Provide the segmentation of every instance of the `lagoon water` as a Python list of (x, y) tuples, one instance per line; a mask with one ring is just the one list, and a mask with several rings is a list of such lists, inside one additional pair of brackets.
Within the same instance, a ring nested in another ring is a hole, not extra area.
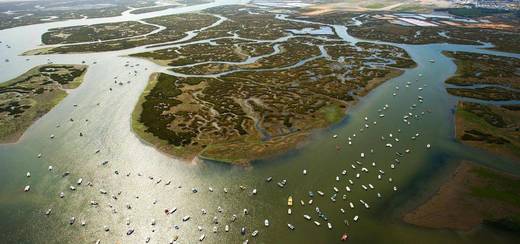
[[(502, 53), (471, 46), (441, 44), (423, 45), (396, 45), (405, 48), (418, 65), (398, 77), (383, 83), (352, 107), (342, 122), (329, 128), (317, 131), (298, 148), (279, 156), (255, 162), (249, 167), (236, 167), (214, 162), (186, 163), (162, 154), (142, 141), (132, 132), (130, 122), (132, 111), (151, 73), (166, 70), (148, 61), (125, 56), (145, 49), (142, 47), (121, 51), (87, 54), (47, 55), (26, 57), (17, 55), (40, 45), (40, 37), (48, 28), (141, 19), (154, 16), (193, 11), (236, 2), (231, 0), (137, 15), (125, 14), (119, 17), (68, 21), (21, 27), (0, 31), (0, 58), (11, 62), (0, 62), (0, 78), (1, 82), (14, 78), (34, 66), (47, 63), (47, 59), (59, 64), (78, 64), (84, 60), (90, 65), (83, 84), (71, 92), (60, 104), (31, 126), (17, 143), (0, 145), (0, 240), (5, 243), (93, 243), (99, 239), (104, 243), (142, 243), (150, 236), (150, 243), (166, 243), (177, 234), (181, 243), (195, 243), (203, 232), (208, 243), (239, 243), (246, 239), (258, 243), (335, 243), (344, 232), (350, 234), (350, 242), (359, 243), (505, 243), (514, 241), (514, 236), (482, 227), (470, 232), (425, 229), (403, 223), (398, 216), (427, 198), (446, 177), (460, 159), (465, 159), (520, 175), (520, 164), (457, 143), (453, 138), (453, 109), (458, 99), (446, 94), (444, 81), (457, 70), (455, 64), (440, 53), (444, 50), (483, 52), (520, 58), (517, 54)], [(350, 36), (342, 26), (330, 26), (347, 42), (363, 41)], [(314, 211), (317, 206), (326, 214), (334, 229), (328, 230), (326, 224)], [(408, 112), (419, 113), (425, 111), (424, 115), (406, 124), (401, 120)], [(411, 148), (394, 170), (390, 168), (398, 151), (403, 152)], [(287, 215), (287, 198), (291, 194), (295, 201), (291, 215)], [(391, 149), (384, 146), (390, 141), (389, 132), (400, 139)], [(230, 233), (224, 233), (224, 225), (229, 224), (232, 213), (238, 216), (237, 221), (230, 224)], [(303, 218), (304, 213), (321, 222), (320, 227)], [(214, 215), (219, 218), (218, 233), (212, 233)], [(362, 166), (370, 170), (359, 179), (354, 178)], [(383, 180), (377, 180), (377, 168), (386, 171)], [(386, 104), (390, 105), (381, 119), (378, 110)], [(331, 201), (335, 185), (339, 190), (336, 203)], [(314, 191), (313, 204), (308, 206), (308, 191)], [(282, 189), (275, 184), (287, 178), (287, 185)], [(363, 190), (360, 184), (375, 186), (374, 190)], [(165, 208), (178, 210), (169, 216), (164, 214)], [(359, 203), (360, 198), (371, 205), (369, 210)], [(23, 187), (29, 183), (32, 191), (23, 194)], [(187, 223), (180, 220), (185, 214), (192, 217)], [(248, 228), (245, 236), (240, 235), (241, 226)], [(85, 179), (80, 187), (75, 185), (79, 177)], [(136, 229), (132, 236), (125, 235), (129, 228)], [(286, 223), (292, 223), (297, 229), (290, 231)], [(76, 216), (76, 223), (69, 226), (69, 219)], [(251, 237), (251, 231), (259, 230), (258, 237)], [(269, 219), (270, 227), (263, 227), (264, 219)], [(90, 200), (98, 201), (99, 206), (90, 206)], [(124, 85), (113, 84), (116, 76)], [(69, 191), (70, 184), (77, 186), (77, 191)], [(368, 116), (369, 127), (360, 132), (366, 122)], [(416, 140), (410, 139), (416, 132), (421, 134)], [(50, 207), (53, 211), (49, 217), (44, 214)], [(250, 211), (245, 217), (242, 211), (245, 207)], [(209, 212), (205, 215), (200, 214), (202, 207)], [(424, 103), (419, 103), (417, 96), (424, 97)], [(217, 206), (222, 206), (223, 213), (217, 213)], [(347, 178), (354, 180), (355, 185), (349, 185)], [(71, 171), (69, 176), (61, 177), (65, 171)], [(323, 197), (316, 194), (318, 190), (325, 192)], [(268, 177), (274, 177), (271, 183), (264, 181)], [(349, 201), (356, 205), (354, 209), (349, 208)], [(360, 218), (356, 223), (352, 220), (357, 214)], [(343, 169), (347, 170), (347, 176), (340, 175)], [(24, 177), (27, 171), (31, 172), (31, 178)], [(251, 194), (252, 189), (258, 189), (256, 196)], [(83, 220), (87, 221), (85, 227), (78, 224)], [(106, 190), (108, 194), (99, 194), (100, 189)], [(65, 193), (65, 198), (59, 198), (60, 191)], [(352, 137), (352, 145), (348, 145), (348, 137)], [(94, 184), (91, 188), (85, 184), (89, 181)], [(300, 198), (306, 202), (305, 206), (300, 205)], [(247, 186), (246, 190), (239, 189), (239, 185)], [(353, 191), (345, 192), (348, 184)], [(127, 61), (134, 67), (124, 67)], [(192, 193), (192, 188), (197, 188), (199, 193)], [(418, 104), (414, 110), (409, 109), (413, 104)], [(203, 231), (196, 230), (199, 225), (203, 227)], [(55, 168), (48, 172), (49, 164)], [(307, 168), (307, 176), (301, 173)]]

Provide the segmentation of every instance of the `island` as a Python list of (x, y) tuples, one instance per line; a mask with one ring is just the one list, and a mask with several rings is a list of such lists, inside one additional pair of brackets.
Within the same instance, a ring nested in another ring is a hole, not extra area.
[(56, 105), (67, 96), (67, 90), (77, 88), (82, 82), (88, 66), (80, 65), (65, 65), (54, 64), (50, 65), (44, 65), (33, 68), (18, 77), (0, 84), (0, 143), (11, 143), (16, 141), (33, 122), (47, 113)]
[[(359, 43), (355, 46), (341, 41), (333, 32), (320, 36), (295, 34), (286, 28), (321, 28), (318, 24), (294, 23), (279, 19), (274, 15), (257, 8), (246, 9), (255, 15), (262, 14), (262, 18), (249, 18), (245, 10), (233, 6), (218, 9), (228, 19), (218, 26), (201, 32), (196, 37), (210, 38), (210, 42), (180, 44), (174, 47), (130, 55), (136, 57), (145, 58), (169, 68), (173, 73), (165, 72), (153, 74), (132, 115), (132, 128), (140, 138), (166, 153), (187, 160), (202, 159), (242, 165), (287, 151), (302, 143), (314, 130), (327, 127), (340, 121), (353, 103), (379, 84), (402, 73), (404, 68), (414, 67), (415, 63), (402, 48), (390, 45)], [(251, 33), (264, 24), (274, 26), (255, 37)], [(234, 34), (230, 34), (236, 27), (237, 21), (241, 25)]]

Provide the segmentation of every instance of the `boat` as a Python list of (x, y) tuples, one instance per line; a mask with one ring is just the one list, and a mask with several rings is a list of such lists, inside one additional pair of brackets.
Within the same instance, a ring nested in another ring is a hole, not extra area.
[(292, 196), (289, 196), (288, 199), (288, 203), (287, 201), (288, 206), (292, 206), (293, 205), (293, 201)]
[(83, 180), (82, 178), (79, 178), (77, 182), (77, 185), (81, 185), (81, 184)]
[(357, 215), (352, 219), (356, 222), (357, 222), (359, 218), (359, 216)]
[(39, 158), (41, 158), (42, 154), (40, 153), (36, 156)]
[(331, 223), (327, 223), (328, 229), (332, 230), (332, 226)]
[(60, 192), (59, 197), (62, 198), (64, 197), (64, 193), (62, 192)]
[(49, 166), (48, 169), (50, 171), (54, 170), (53, 169), (53, 166)]
[(217, 226), (214, 226), (213, 229), (213, 233), (216, 233), (218, 230)]
[(288, 228), (291, 230), (294, 230), (295, 228), (292, 224), (288, 224)]
[(317, 192), (320, 196), (324, 196), (324, 193), (321, 191), (317, 191)]
[(314, 222), (316, 226), (320, 226), (321, 225), (318, 221), (314, 221)]
[(271, 182), (272, 181), (272, 177), (268, 177), (266, 180), (266, 182)]
[(303, 171), (303, 175), (307, 175), (307, 170), (304, 169)]
[(267, 227), (269, 226), (269, 221), (270, 220), (266, 219), (264, 221), (264, 226)]
[(203, 234), (199, 237), (199, 241), (203, 241), (205, 238), (205, 234)]
[(229, 232), (229, 225), (226, 225), (225, 228), (225, 232)]
[(183, 222), (185, 222), (189, 220), (190, 218), (190, 217), (188, 214), (186, 217), (185, 215), (182, 219)]
[(28, 192), (30, 189), (30, 185), (27, 185), (26, 187), (25, 185), (24, 192)]
[(290, 207), (288, 210), (288, 215), (291, 215), (292, 213), (292, 211)]
[(74, 224), (75, 220), (75, 217), (71, 217), (69, 221), (70, 226), (71, 225)]
[(52, 209), (49, 208), (45, 213), (45, 215), (50, 215), (52, 210)]
[(347, 241), (349, 237), (348, 236), (345, 232), (341, 237), (340, 240), (343, 241)]
[(126, 234), (129, 235), (133, 234), (134, 233), (134, 229), (129, 229)]
[(308, 220), (311, 220), (311, 217), (308, 215), (303, 215), (304, 218)]
[(246, 233), (246, 228), (244, 227), (242, 227), (240, 231), (241, 235), (245, 235)]
[(257, 193), (257, 189), (253, 189), (252, 194), (252, 195), (256, 195)]
[(256, 237), (258, 235), (259, 231), (257, 230), (256, 230), (252, 232), (252, 237)]

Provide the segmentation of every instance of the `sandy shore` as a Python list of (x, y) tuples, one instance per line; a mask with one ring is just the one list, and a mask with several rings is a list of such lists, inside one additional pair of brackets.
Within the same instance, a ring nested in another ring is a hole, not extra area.
[[(485, 221), (493, 221), (502, 219), (520, 213), (520, 206), (498, 198), (494, 198), (497, 192), (501, 193), (509, 191), (503, 182), (520, 182), (520, 178), (509, 175), (486, 168), (464, 160), (457, 168), (448, 181), (447, 181), (440, 187), (435, 195), (412, 211), (404, 214), (403, 219), (405, 222), (419, 226), (431, 228), (444, 228), (468, 231), (480, 225)], [(520, 194), (520, 189), (516, 189), (514, 194)]]

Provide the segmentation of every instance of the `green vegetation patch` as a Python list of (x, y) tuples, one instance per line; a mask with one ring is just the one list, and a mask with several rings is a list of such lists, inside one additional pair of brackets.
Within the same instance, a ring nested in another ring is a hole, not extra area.
[(472, 145), (491, 151), (515, 157), (520, 157), (520, 114), (519, 110), (511, 109), (504, 107), (465, 102), (459, 102), (456, 113), (457, 121), (457, 137), (463, 141)]
[(34, 68), (14, 79), (1, 84), (0, 85), (0, 142), (11, 142), (16, 141), (33, 122), (47, 113), (67, 95), (64, 89), (73, 89), (80, 85), (87, 67), (80, 65), (42, 65)]

